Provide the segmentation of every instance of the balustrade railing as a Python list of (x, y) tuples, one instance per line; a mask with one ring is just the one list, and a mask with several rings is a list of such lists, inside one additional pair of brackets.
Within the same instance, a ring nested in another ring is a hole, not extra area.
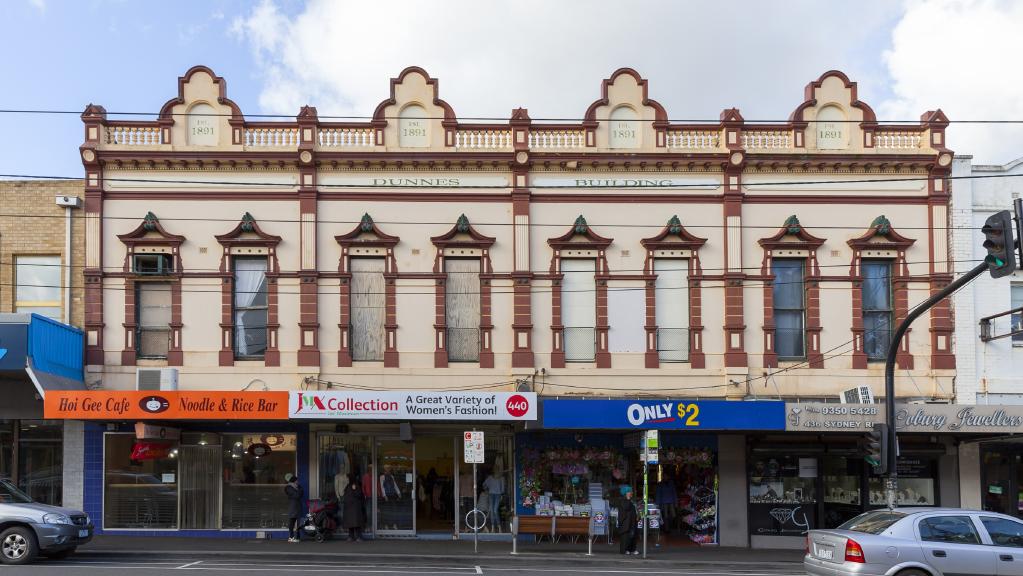
[(297, 127), (248, 127), (244, 128), (243, 145), (250, 147), (297, 147), (299, 143), (299, 131)]
[(460, 129), (455, 134), (455, 147), (461, 149), (488, 150), (495, 150), (508, 149), (512, 148), (512, 138), (510, 129)]
[(130, 125), (108, 125), (105, 130), (105, 143), (113, 145), (149, 146), (162, 144), (162, 132), (160, 126)]
[(718, 148), (721, 134), (716, 130), (682, 129), (680, 130), (668, 130), (666, 136), (666, 144), (668, 148), (678, 148), (704, 150)]
[(792, 138), (790, 130), (780, 129), (752, 129), (742, 132), (742, 142), (743, 148), (748, 150), (763, 149), (775, 150), (776, 149), (788, 149), (792, 147)]
[(560, 149), (583, 148), (586, 146), (586, 134), (585, 130), (563, 129), (546, 129), (541, 128), (530, 131), (528, 144), (530, 149)]
[(874, 147), (880, 149), (894, 149), (898, 150), (907, 149), (915, 149), (920, 148), (922, 140), (922, 136), (920, 132), (901, 131), (891, 131), (881, 130), (874, 133)]
[(375, 129), (371, 127), (330, 127), (328, 128), (320, 128), (318, 132), (318, 142), (319, 146), (327, 148), (338, 147), (370, 147), (375, 146)]

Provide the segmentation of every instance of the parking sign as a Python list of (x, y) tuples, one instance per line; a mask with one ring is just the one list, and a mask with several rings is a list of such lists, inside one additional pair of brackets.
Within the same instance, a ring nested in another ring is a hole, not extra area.
[(464, 434), (464, 461), (468, 464), (480, 464), (485, 462), (484, 451), (484, 431), (466, 431)]

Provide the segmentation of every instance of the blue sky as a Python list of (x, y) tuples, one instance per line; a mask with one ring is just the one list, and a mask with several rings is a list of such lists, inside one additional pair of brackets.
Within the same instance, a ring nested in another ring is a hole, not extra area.
[[(111, 111), (155, 111), (176, 93), (176, 78), (194, 64), (206, 64), (228, 80), (229, 95), (247, 113), (295, 114), (301, 104), (316, 104), (321, 114), (368, 115), (387, 94), (388, 80), (409, 64), (421, 65), (441, 81), (441, 94), (460, 116), (508, 116), (513, 106), (529, 107), (532, 117), (578, 117), (599, 94), (599, 82), (619, 66), (632, 66), (650, 80), (650, 95), (665, 105), (671, 118), (716, 118), (721, 109), (737, 105), (748, 119), (784, 119), (801, 100), (803, 86), (830, 68), (840, 69), (859, 82), (860, 96), (884, 119), (918, 118), (923, 111), (940, 106), (952, 118), (1023, 118), (1023, 80), (1003, 73), (1006, 55), (1023, 53), (1023, 3), (1004, 0), (906, 0), (735, 2), (644, 0), (418, 0), (258, 0), (180, 0), (170, 3), (117, 0), (6, 0), (0, 40), (7, 56), (0, 65), (7, 85), (0, 92), (0, 108), (81, 110), (92, 101)], [(77, 150), (83, 132), (77, 115), (53, 116), (0, 114), (0, 173), (80, 176)], [(958, 153), (974, 153), (980, 162), (1004, 162), (1023, 155), (1023, 132), (1018, 128), (953, 127), (948, 142)]]

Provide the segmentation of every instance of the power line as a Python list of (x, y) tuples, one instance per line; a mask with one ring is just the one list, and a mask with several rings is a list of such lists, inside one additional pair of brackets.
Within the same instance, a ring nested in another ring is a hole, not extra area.
[[(103, 176), (102, 181), (167, 184), (179, 184), (248, 187), (275, 187), (285, 189), (297, 187), (299, 183), (285, 184), (273, 182), (265, 182), (136, 178), (111, 177)], [(394, 190), (412, 189), (417, 190), (431, 189), (448, 190), (484, 190), (488, 189), (509, 190), (515, 187), (510, 185), (431, 185), (427, 186), (388, 184), (341, 184), (317, 183), (316, 188), (327, 188), (369, 190), (377, 189)], [(837, 184), (861, 184), (903, 182), (925, 182), (931, 180), (930, 176), (909, 177), (900, 178), (873, 178), (791, 181), (743, 182), (742, 187), (783, 186), (799, 186)], [(583, 186), (571, 185), (543, 185), (529, 184), (528, 189), (551, 189), (630, 190), (686, 190), (696, 188), (709, 188), (709, 184), (704, 182), (687, 184), (656, 184), (636, 186), (588, 184)], [(83, 180), (83, 177), (73, 176), (16, 174), (0, 173), (0, 178), (34, 180)], [(1023, 173), (1018, 174), (1004, 173), (999, 174), (948, 176), (941, 177), (947, 180), (970, 180), (1012, 178), (1023, 177)], [(724, 187), (724, 182), (713, 186)], [(880, 194), (887, 191), (877, 190)]]
[[(163, 116), (186, 117), (223, 117), (234, 118), (236, 114), (230, 113), (206, 112), (155, 112), (105, 111), (106, 116), (148, 116), (159, 117)], [(84, 110), (36, 109), (22, 109), (8, 108), (0, 110), (0, 114), (51, 115), (82, 115)], [(343, 115), (318, 115), (317, 119), (358, 120), (373, 120), (377, 119), (396, 120), (405, 119), (401, 116)], [(956, 120), (948, 119), (950, 124), (1023, 124), (1023, 120), (1011, 119), (974, 119)], [(705, 124), (709, 127), (721, 126), (720, 118), (667, 118), (667, 122), (685, 124)], [(454, 119), (459, 122), (467, 120), (491, 122), (508, 122), (510, 117), (484, 116), (463, 116)], [(531, 118), (531, 122), (582, 122), (588, 119), (581, 117), (539, 117)], [(298, 114), (244, 113), (242, 118), (285, 118), (294, 120)], [(920, 118), (914, 119), (889, 119), (873, 121), (879, 124), (900, 124), (914, 126), (922, 126)], [(744, 119), (745, 124), (779, 124), (792, 125), (792, 120), (787, 118), (782, 119)], [(860, 124), (865, 120), (847, 119), (833, 120), (805, 120), (804, 123), (813, 124), (818, 122)], [(648, 118), (624, 119), (596, 118), (596, 122), (654, 122)], [(450, 120), (444, 117), (427, 116), (414, 118), (418, 120)]]

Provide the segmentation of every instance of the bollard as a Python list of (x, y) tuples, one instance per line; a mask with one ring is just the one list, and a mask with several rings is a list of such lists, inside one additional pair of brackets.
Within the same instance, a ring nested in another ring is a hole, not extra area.
[(588, 556), (592, 556), (593, 555), (592, 550), (593, 538), (592, 536), (588, 536), (588, 551), (586, 555)]

